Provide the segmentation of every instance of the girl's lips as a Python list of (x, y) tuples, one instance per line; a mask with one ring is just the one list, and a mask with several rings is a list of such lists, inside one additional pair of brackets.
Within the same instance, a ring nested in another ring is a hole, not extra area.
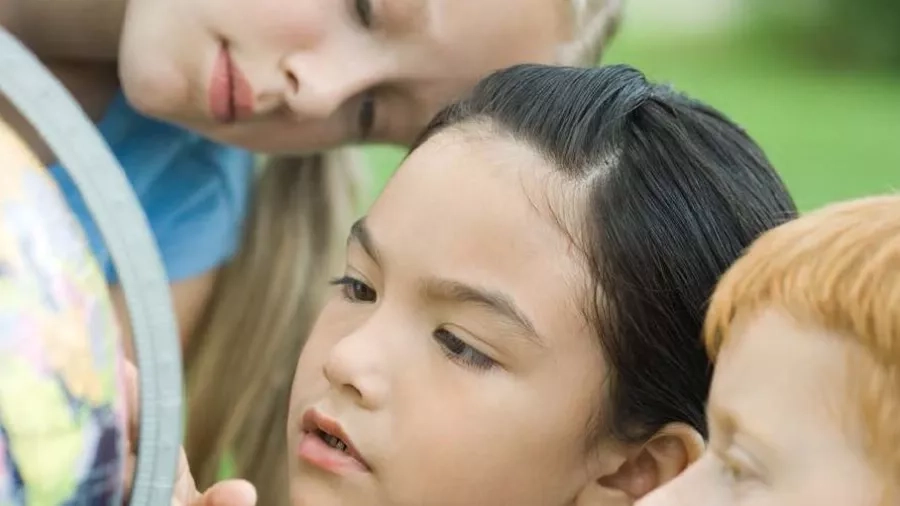
[[(354, 445), (351, 439), (337, 421), (326, 416), (313, 409), (307, 411), (302, 418), (300, 427), (301, 437), (297, 451), (300, 458), (316, 466), (333, 473), (342, 474), (349, 472), (370, 472), (371, 468)], [(343, 451), (325, 442), (324, 436), (337, 438), (344, 445)]]
[(303, 432), (297, 450), (298, 456), (308, 463), (333, 474), (342, 475), (353, 473), (364, 473), (369, 471), (367, 467), (355, 457), (328, 445), (316, 432)]
[(209, 107), (211, 114), (216, 121), (222, 123), (229, 123), (252, 116), (253, 112), (253, 92), (248, 80), (235, 64), (228, 49), (228, 45), (223, 43), (221, 47), (214, 66), (210, 82), (208, 94), (209, 98)]

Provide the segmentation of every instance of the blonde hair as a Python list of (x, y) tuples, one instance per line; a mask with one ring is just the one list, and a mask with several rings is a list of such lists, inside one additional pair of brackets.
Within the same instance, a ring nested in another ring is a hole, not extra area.
[(299, 354), (325, 296), (328, 278), (343, 267), (342, 249), (349, 227), (358, 212), (363, 182), (358, 155), (351, 147), (331, 153), (300, 158), (272, 158), (259, 175), (240, 250), (232, 262), (219, 275), (211, 302), (198, 331), (190, 338), (185, 355), (189, 419), (185, 447), (198, 485), (206, 488), (218, 478), (224, 456), (232, 457), (236, 473), (257, 485), (260, 505), (288, 504), (286, 421), (291, 384)]
[(599, 62), (608, 43), (616, 33), (621, 21), (624, 0), (568, 0), (571, 7), (574, 24), (573, 31), (574, 35), (573, 39), (562, 46), (558, 52), (558, 63), (564, 65), (590, 67), (595, 65)]
[(900, 482), (900, 329), (900, 196), (880, 196), (832, 205), (767, 232), (725, 274), (714, 293), (705, 324), (705, 343), (713, 361), (730, 337), (732, 323), (736, 317), (744, 318), (771, 306), (785, 310), (798, 321), (829, 330), (853, 340), (865, 351), (867, 365), (856, 360), (852, 367), (854, 403), (860, 407), (861, 420), (867, 433), (865, 444), (876, 468), (884, 472), (890, 488)]

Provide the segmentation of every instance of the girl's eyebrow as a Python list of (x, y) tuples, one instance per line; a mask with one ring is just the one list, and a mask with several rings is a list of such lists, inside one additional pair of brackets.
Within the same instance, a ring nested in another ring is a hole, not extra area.
[[(546, 342), (537, 331), (533, 323), (514, 301), (510, 296), (499, 291), (476, 287), (455, 280), (439, 279), (430, 279), (425, 282), (422, 288), (425, 296), (435, 300), (447, 301), (460, 304), (475, 304), (483, 307), (510, 321), (522, 330), (528, 341), (542, 348), (546, 348)], [(364, 216), (352, 225), (347, 243), (356, 242), (376, 264), (381, 265), (381, 257), (379, 249), (366, 224)]]
[(510, 296), (502, 292), (469, 285), (455, 280), (439, 279), (434, 278), (425, 281), (422, 287), (423, 294), (430, 299), (460, 304), (474, 304), (485, 308), (510, 321), (522, 330), (528, 341), (542, 348), (546, 348), (546, 342), (542, 338), (531, 321)]
[(365, 221), (365, 216), (356, 221), (351, 228), (348, 239), (348, 243), (355, 242), (359, 244), (370, 258), (376, 263), (380, 265), (380, 254), (378, 248), (373, 240)]
[(708, 409), (709, 426), (710, 431), (714, 425), (722, 440), (730, 442), (737, 438), (741, 439), (745, 443), (750, 445), (758, 454), (768, 458), (772, 458), (774, 451), (771, 445), (767, 443), (761, 432), (753, 431), (747, 424), (741, 423), (737, 414), (723, 407), (716, 403), (710, 402)]

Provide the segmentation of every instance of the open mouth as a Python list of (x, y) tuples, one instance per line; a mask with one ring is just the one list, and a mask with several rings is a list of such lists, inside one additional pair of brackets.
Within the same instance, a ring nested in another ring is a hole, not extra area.
[(347, 450), (348, 450), (348, 445), (341, 439), (333, 435), (328, 433), (321, 429), (317, 429), (311, 433), (322, 439), (325, 444), (334, 449), (342, 452), (348, 455), (350, 455)]
[(299, 451), (302, 458), (318, 466), (330, 470), (337, 471), (345, 469), (367, 472), (372, 470), (356, 449), (350, 439), (337, 421), (327, 417), (314, 410), (310, 410), (303, 417), (301, 430), (303, 434)]

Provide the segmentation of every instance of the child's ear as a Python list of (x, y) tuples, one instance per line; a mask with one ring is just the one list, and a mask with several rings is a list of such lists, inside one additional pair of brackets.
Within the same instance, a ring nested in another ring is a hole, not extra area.
[(694, 429), (682, 423), (674, 423), (668, 425), (642, 445), (623, 450), (623, 458), (617, 468), (601, 476), (586, 485), (576, 502), (576, 506), (625, 506), (630, 505), (653, 490), (677, 476), (691, 464), (699, 459), (705, 448), (705, 443), (701, 435)]

